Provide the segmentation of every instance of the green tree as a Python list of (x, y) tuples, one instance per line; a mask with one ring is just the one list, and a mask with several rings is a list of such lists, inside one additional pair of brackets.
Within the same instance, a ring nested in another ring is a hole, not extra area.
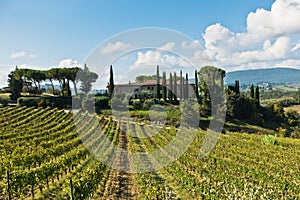
[(177, 94), (178, 96), (177, 91), (177, 77), (176, 79), (177, 75), (176, 77), (176, 72), (174, 72), (174, 101), (177, 101)]
[(161, 97), (160, 92), (160, 82), (159, 69), (159, 65), (157, 65), (157, 69), (156, 80), (156, 96), (157, 100), (160, 100)]
[(255, 96), (254, 92), (254, 88), (253, 84), (251, 84), (250, 89), (250, 97), (253, 98), (254, 98), (254, 94)]
[(257, 100), (257, 104), (260, 105), (260, 96), (259, 91), (259, 87), (257, 84), (255, 92), (255, 99)]
[[(205, 66), (201, 68), (202, 69), (198, 72), (200, 79), (200, 89), (202, 101), (202, 106), (203, 114), (205, 115), (209, 115), (211, 111), (211, 96), (214, 95), (212, 96), (217, 99), (214, 100), (221, 101), (223, 98), (223, 96), (220, 96), (224, 93), (222, 92), (224, 89), (223, 84), (225, 75), (225, 71), (221, 69), (211, 66)], [(213, 105), (216, 106), (218, 105)]]
[(23, 81), (21, 77), (22, 76), (21, 72), (16, 65), (16, 69), (9, 74), (8, 77), (8, 84), (10, 88), (11, 92), (11, 94), (10, 96), (11, 100), (16, 101), (21, 95), (23, 85)]
[(172, 73), (170, 73), (169, 84), (169, 88), (168, 92), (169, 90), (168, 94), (170, 103), (172, 103), (173, 99), (173, 91), (172, 93), (173, 87), (173, 82)]
[(40, 89), (40, 83), (45, 80), (46, 80), (46, 76), (44, 72), (40, 70), (30, 70), (30, 75), (31, 79), (34, 83), (36, 87), (36, 89)]
[(167, 92), (166, 77), (166, 73), (164, 70), (162, 80), (163, 87), (162, 85), (162, 95), (165, 102), (166, 102), (167, 96)]
[(198, 83), (199, 85), (198, 78), (198, 74), (196, 69), (195, 71), (195, 90), (197, 101), (199, 101), (199, 90), (198, 85), (199, 87)]
[(92, 87), (92, 83), (96, 81), (98, 77), (99, 76), (95, 73), (90, 71), (88, 67), (87, 67), (85, 63), (84, 68), (81, 72), (80, 70), (78, 74), (79, 79), (81, 82), (81, 88), (80, 86), (81, 91), (82, 91), (86, 94), (90, 91)]
[(55, 90), (53, 82), (54, 81), (56, 77), (55, 76), (55, 70), (54, 69), (50, 69), (45, 72), (46, 78), (47, 79), (50, 81), (53, 93), (54, 93)]
[(69, 69), (69, 73), (68, 77), (71, 82), (73, 83), (75, 95), (77, 96), (78, 94), (77, 87), (77, 83), (79, 79), (78, 75), (79, 71), (83, 70), (78, 67), (74, 67)]
[(235, 91), (238, 96), (240, 93), (240, 89), (239, 80), (235, 80)]
[(110, 73), (109, 82), (108, 89), (108, 93), (111, 99), (113, 96), (114, 88), (114, 84), (113, 69), (111, 64), (110, 69)]
[(186, 73), (185, 87), (185, 98), (188, 98), (189, 96), (189, 88), (188, 77), (188, 73)]
[(183, 97), (183, 83), (182, 70), (180, 70), (180, 98), (182, 101)]

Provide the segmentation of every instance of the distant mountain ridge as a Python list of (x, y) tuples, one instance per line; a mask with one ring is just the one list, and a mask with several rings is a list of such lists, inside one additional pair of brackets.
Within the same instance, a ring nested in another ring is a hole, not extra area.
[(300, 83), (300, 71), (299, 69), (291, 68), (267, 68), (265, 69), (257, 69), (247, 70), (235, 71), (226, 73), (225, 80), (225, 84), (229, 85), (234, 84), (235, 80), (239, 80), (240, 84), (241, 85), (245, 85), (256, 84), (264, 82), (271, 83)]

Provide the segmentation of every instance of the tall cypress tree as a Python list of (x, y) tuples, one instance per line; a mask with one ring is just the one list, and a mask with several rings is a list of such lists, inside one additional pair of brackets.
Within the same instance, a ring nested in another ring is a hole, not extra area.
[(188, 73), (186, 73), (186, 78), (185, 83), (186, 81), (185, 86), (185, 98), (187, 98), (188, 100), (189, 96), (189, 90), (188, 77)]
[(177, 75), (176, 77), (176, 72), (174, 72), (174, 101), (177, 101), (177, 94), (178, 96), (177, 91), (177, 77), (176, 79)]
[(109, 95), (111, 99), (113, 97), (114, 85), (113, 71), (112, 64), (110, 67), (110, 71), (109, 86)]
[(260, 105), (260, 96), (259, 91), (259, 87), (257, 84), (255, 94), (255, 98), (257, 101), (258, 105)]
[(173, 88), (173, 84), (172, 73), (170, 73), (169, 84), (169, 91), (168, 89), (169, 93), (169, 99), (170, 103), (172, 103), (173, 97), (173, 91), (172, 93)]
[(235, 90), (236, 94), (238, 94), (239, 96), (240, 92), (239, 80), (235, 80)]
[(199, 95), (198, 82), (198, 74), (196, 69), (195, 71), (195, 90), (197, 101), (199, 101)]
[(182, 70), (180, 70), (180, 100), (184, 99), (183, 98), (183, 83)]
[(165, 102), (166, 102), (167, 96), (167, 92), (166, 77), (166, 73), (164, 70), (163, 75), (162, 79), (163, 77), (162, 83), (163, 81), (162, 85), (163, 83), (162, 90), (163, 88), (162, 92), (162, 95)]
[(250, 97), (253, 98), (254, 98), (254, 88), (253, 84), (251, 84), (250, 89)]
[(161, 97), (160, 92), (160, 84), (159, 69), (159, 65), (157, 65), (157, 73), (156, 88), (156, 96), (157, 100), (160, 100)]

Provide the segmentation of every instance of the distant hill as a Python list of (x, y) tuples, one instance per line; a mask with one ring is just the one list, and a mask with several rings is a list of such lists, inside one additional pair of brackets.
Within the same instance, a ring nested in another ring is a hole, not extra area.
[(235, 80), (239, 80), (240, 81), (240, 85), (245, 85), (256, 84), (264, 82), (271, 83), (300, 83), (300, 70), (291, 68), (271, 68), (267, 69), (263, 69), (247, 70), (230, 72), (226, 73), (225, 82), (225, 84), (229, 85), (234, 84)]

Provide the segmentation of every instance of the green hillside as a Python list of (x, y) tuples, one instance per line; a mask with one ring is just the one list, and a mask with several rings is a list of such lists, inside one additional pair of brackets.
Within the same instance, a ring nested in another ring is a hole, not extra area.
[[(16, 199), (70, 199), (70, 195), (75, 199), (218, 199), (249, 199), (253, 198), (276, 199), (300, 199), (300, 139), (266, 137), (261, 135), (227, 132), (221, 135), (214, 150), (206, 157), (199, 159), (200, 148), (206, 134), (205, 130), (199, 130), (195, 140), (181, 157), (166, 167), (151, 173), (126, 173), (111, 169), (95, 159), (85, 147), (96, 149), (103, 143), (103, 137), (109, 138), (112, 142), (104, 153), (108, 155), (112, 153), (112, 144), (132, 152), (149, 152), (163, 147), (171, 141), (177, 131), (174, 127), (161, 129), (159, 133), (153, 134), (155, 130), (149, 126), (141, 126), (134, 123), (115, 121), (111, 118), (97, 117), (80, 112), (74, 115), (68, 112), (56, 110), (19, 107), (14, 108), (6, 107), (0, 109), (0, 153), (1, 157), (0, 174), (0, 200), (9, 197)], [(128, 158), (128, 154), (122, 155), (115, 154), (114, 160), (121, 163), (125, 160), (129, 161), (131, 168), (136, 167)], [(81, 133), (86, 142), (84, 146), (77, 131)], [(143, 135), (148, 137), (135, 137), (132, 132)], [(146, 163), (155, 163), (155, 158), (146, 161)], [(77, 129), (74, 124), (75, 120), (78, 124)]]
[(241, 85), (248, 85), (253, 84), (255, 85), (259, 83), (265, 82), (274, 84), (291, 83), (300, 83), (300, 71), (299, 69), (287, 68), (271, 68), (267, 69), (263, 69), (247, 70), (230, 72), (226, 73), (225, 82), (227, 84), (234, 84), (235, 80), (239, 80)]

